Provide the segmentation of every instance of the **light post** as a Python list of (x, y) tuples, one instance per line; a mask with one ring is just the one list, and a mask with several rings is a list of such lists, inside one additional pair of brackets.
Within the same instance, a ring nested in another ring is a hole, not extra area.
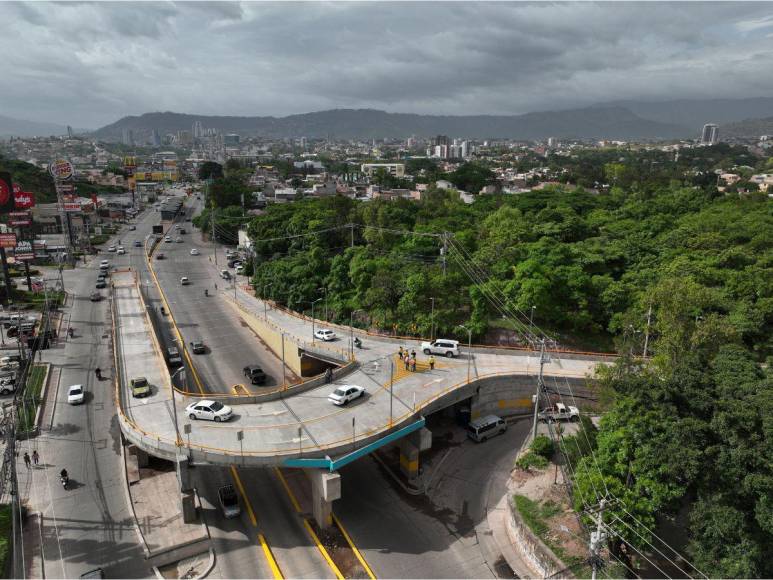
[(318, 300), (311, 301), (312, 313), (312, 332), (313, 330), (312, 339), (313, 344), (315, 341), (315, 324), (314, 309), (314, 305), (319, 301), (323, 299), (321, 298), (316, 299)]
[(322, 287), (317, 289), (319, 291), (324, 291), (324, 296), (325, 316), (325, 321), (328, 321), (328, 306), (327, 293), (327, 289), (326, 287)]
[(531, 308), (530, 312), (529, 325), (529, 330), (530, 334), (532, 333), (533, 323), (533, 319), (534, 309), (535, 311), (536, 307), (534, 304)]
[(263, 291), (264, 313), (264, 317), (267, 321), (267, 300), (266, 296), (267, 294), (266, 290), (274, 285), (272, 284), (274, 283), (269, 283), (264, 285)]
[(174, 384), (174, 380), (177, 374), (183, 372), (182, 379), (183, 385), (185, 382), (185, 367), (183, 366), (176, 371), (171, 375), (172, 395), (173, 416), (176, 435), (176, 447), (182, 447), (182, 442), (179, 431), (178, 420), (176, 406), (176, 401)]
[(431, 303), (431, 326), (430, 341), (431, 343), (434, 339), (434, 327), (435, 323), (434, 314), (434, 304), (435, 300), (434, 297), (430, 297)]
[(468, 334), (468, 354), (467, 377), (467, 381), (469, 384), (470, 380), (471, 366), (471, 362), (473, 355), (471, 348), (471, 330), (467, 327), (463, 325), (459, 325), (456, 327), (466, 330)]
[(350, 349), (352, 360), (354, 357), (354, 346), (353, 325), (353, 317), (354, 313), (359, 312), (365, 312), (361, 309), (355, 309), (350, 314)]
[(393, 422), (393, 385), (394, 363), (393, 359), (390, 355), (389, 361), (390, 359), (390, 411), (389, 428), (391, 429)]

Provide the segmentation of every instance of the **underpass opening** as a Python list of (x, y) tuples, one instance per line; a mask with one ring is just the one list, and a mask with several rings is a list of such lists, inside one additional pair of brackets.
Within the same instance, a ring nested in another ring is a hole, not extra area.
[(317, 376), (324, 373), (329, 369), (333, 371), (341, 367), (341, 364), (332, 359), (328, 359), (319, 355), (309, 353), (305, 351), (301, 351), (300, 361), (301, 363), (301, 378), (307, 378)]

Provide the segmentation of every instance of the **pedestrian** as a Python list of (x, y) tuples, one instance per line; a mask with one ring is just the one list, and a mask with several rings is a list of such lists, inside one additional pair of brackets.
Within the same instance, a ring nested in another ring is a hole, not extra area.
[(411, 370), (413, 372), (417, 371), (416, 370), (416, 359), (414, 355), (410, 360)]
[(29, 455), (26, 451), (23, 456), (25, 464), (27, 468), (30, 468), (31, 464), (31, 460)]
[(404, 360), (405, 369), (406, 371), (409, 370), (410, 360), (408, 353), (406, 351), (406, 353), (403, 360)]
[(400, 346), (398, 352), (398, 354), (401, 360), (403, 359), (403, 348), (404, 347)]
[(33, 462), (36, 467), (39, 463), (39, 455), (37, 451), (38, 450), (33, 450), (32, 457)]
[(434, 370), (435, 361), (434, 356), (430, 356), (429, 361), (430, 370)]
[(412, 349), (411, 353), (411, 357), (416, 358), (416, 353), (415, 349)]

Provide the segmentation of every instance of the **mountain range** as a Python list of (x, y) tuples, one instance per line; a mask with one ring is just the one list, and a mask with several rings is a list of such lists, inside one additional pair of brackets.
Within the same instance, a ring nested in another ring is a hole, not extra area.
[(50, 136), (67, 135), (67, 126), (50, 123), (16, 119), (0, 115), (0, 137), (15, 136), (21, 137)]

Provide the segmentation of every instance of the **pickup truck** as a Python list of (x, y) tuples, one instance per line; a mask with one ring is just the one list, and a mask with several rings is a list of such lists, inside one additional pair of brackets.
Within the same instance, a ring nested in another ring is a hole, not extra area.
[(573, 422), (579, 421), (580, 415), (579, 410), (574, 406), (569, 406), (562, 403), (558, 403), (553, 407), (545, 409), (539, 412), (538, 419), (545, 422), (555, 422), (567, 420)]
[(226, 485), (218, 489), (218, 497), (221, 508), (225, 517), (230, 518), (238, 517), (241, 512), (237, 494), (233, 485)]

